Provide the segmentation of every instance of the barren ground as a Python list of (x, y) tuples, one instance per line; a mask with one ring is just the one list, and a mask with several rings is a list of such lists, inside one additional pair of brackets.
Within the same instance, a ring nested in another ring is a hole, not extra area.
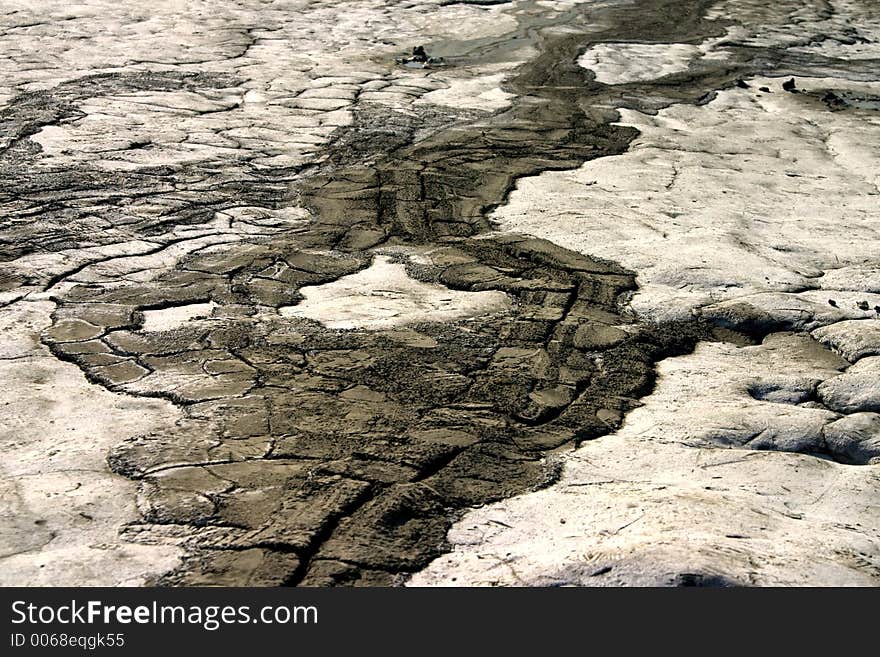
[[(658, 0), (462, 2), (377, 0), (39, 3), (10, 0), (0, 10), (0, 284), (0, 506), (2, 584), (424, 585), (877, 584), (880, 577), (880, 25), (868, 0)], [(399, 63), (418, 44), (443, 62)]]

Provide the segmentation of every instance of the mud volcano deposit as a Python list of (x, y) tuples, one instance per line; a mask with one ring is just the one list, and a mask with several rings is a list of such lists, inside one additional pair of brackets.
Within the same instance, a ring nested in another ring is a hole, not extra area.
[(709, 0), (446, 2), (161, 2), (152, 7), (98, 0), (70, 9), (60, 1), (39, 12), (20, 1), (1, 14), (0, 159), (0, 301), (2, 568), (4, 584), (391, 585), (874, 584), (880, 580), (880, 28), (868, 2)]

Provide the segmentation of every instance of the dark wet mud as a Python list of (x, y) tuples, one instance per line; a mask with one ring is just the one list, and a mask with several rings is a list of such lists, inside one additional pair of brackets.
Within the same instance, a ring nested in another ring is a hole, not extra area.
[[(675, 102), (699, 102), (706, 94), (754, 71), (771, 69), (768, 61), (723, 62), (664, 83), (605, 87), (575, 61), (591, 42), (636, 36), (645, 41), (701, 39), (719, 33), (720, 25), (700, 19), (708, 2), (656, 1), (602, 12), (604, 28), (597, 32), (581, 9), (574, 9), (557, 25), (523, 26), (539, 51), (505, 85), (517, 97), (510, 109), (488, 117), (425, 109), (414, 117), (359, 107), (352, 126), (338, 130), (321, 166), (230, 177), (227, 171), (186, 192), (186, 168), (119, 178), (96, 174), (22, 179), (49, 206), (60, 191), (118, 184), (120, 202), (163, 184), (173, 200), (166, 221), (197, 223), (233, 202), (269, 207), (304, 206), (313, 216), (307, 225), (277, 226), (271, 238), (205, 248), (145, 284), (122, 279), (111, 285), (79, 285), (56, 295), (58, 306), (44, 340), (58, 357), (77, 363), (90, 381), (121, 393), (166, 398), (182, 406), (186, 419), (166, 432), (138, 437), (117, 446), (109, 457), (112, 470), (139, 481), (142, 521), (124, 528), (131, 541), (180, 542), (191, 555), (159, 584), (308, 585), (393, 584), (443, 552), (448, 526), (463, 509), (534, 489), (554, 480), (553, 452), (612, 431), (653, 386), (655, 361), (690, 350), (697, 341), (723, 334), (705, 324), (647, 325), (633, 320), (622, 303), (635, 286), (635, 272), (528, 237), (494, 234), (486, 214), (505, 199), (518, 178), (548, 170), (576, 168), (588, 160), (625, 151), (637, 131), (609, 124), (616, 114), (598, 107), (633, 106), (648, 112)], [(331, 331), (314, 321), (281, 317), (272, 310), (298, 303), (301, 287), (331, 282), (368, 266), (375, 252), (392, 253), (406, 263), (411, 276), (456, 290), (499, 290), (512, 298), (511, 311), (450, 324), (420, 323), (408, 329)], [(8, 148), (26, 151), (28, 131), (58, 113), (75, 112), (76, 92), (63, 90), (19, 102)], [(216, 304), (213, 321), (160, 332), (142, 331), (143, 311), (210, 301)], [(40, 236), (29, 235), (10, 246), (9, 258), (39, 245)], [(430, 254), (428, 264), (407, 259), (415, 252)], [(492, 43), (480, 43), (479, 53), (491, 59)], [(188, 84), (160, 76), (154, 84)], [(113, 84), (147, 84), (139, 79), (114, 80)]]

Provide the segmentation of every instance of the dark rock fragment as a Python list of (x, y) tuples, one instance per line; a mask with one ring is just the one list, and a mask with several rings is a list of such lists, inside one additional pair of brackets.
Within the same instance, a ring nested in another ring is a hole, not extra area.
[(445, 63), (443, 57), (429, 57), (423, 45), (413, 47), (411, 56), (407, 57), (401, 57), (396, 59), (396, 63), (411, 67), (420, 67), (425, 68), (431, 65), (441, 65)]
[(412, 51), (412, 56), (410, 60), (420, 62), (428, 62), (428, 56), (423, 46), (419, 45), (414, 47)]
[(821, 100), (833, 111), (843, 110), (847, 104), (842, 98), (832, 91), (827, 91), (823, 96)]
[(783, 90), (794, 93), (797, 93), (795, 78), (791, 78), (783, 83), (782, 86)]

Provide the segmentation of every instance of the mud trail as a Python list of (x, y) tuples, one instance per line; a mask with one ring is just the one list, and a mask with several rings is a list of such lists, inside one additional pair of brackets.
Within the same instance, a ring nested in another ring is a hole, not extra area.
[[(630, 104), (648, 110), (675, 102), (698, 102), (709, 90), (730, 84), (754, 63), (719, 63), (665, 87), (648, 83), (621, 91), (599, 84), (575, 61), (590, 43), (636, 35), (645, 41), (715, 36), (720, 24), (702, 21), (705, 3), (659, 0), (634, 7), (608, 8), (602, 15), (607, 28), (596, 31), (576, 7), (552, 24), (520, 25), (539, 52), (505, 84), (516, 97), (510, 109), (485, 118), (427, 109), (416, 117), (357, 107), (354, 125), (338, 130), (322, 164), (241, 185), (218, 181), (199, 206), (187, 201), (170, 216), (211, 211), (241, 192), (264, 207), (306, 207), (312, 219), (278, 227), (273, 236), (201, 249), (150, 281), (75, 286), (56, 295), (58, 306), (44, 340), (58, 357), (78, 364), (90, 381), (125, 394), (168, 398), (185, 408), (186, 421), (164, 433), (141, 436), (116, 446), (109, 459), (113, 470), (139, 481), (142, 522), (124, 528), (130, 541), (182, 543), (191, 556), (160, 582), (166, 584), (293, 585), (392, 584), (444, 551), (446, 531), (460, 510), (530, 490), (553, 480), (552, 452), (610, 432), (652, 387), (656, 360), (686, 352), (715, 329), (699, 324), (641, 325), (621, 308), (625, 293), (634, 289), (634, 273), (530, 237), (493, 234), (486, 212), (503, 202), (518, 178), (551, 169), (572, 169), (590, 159), (625, 152), (636, 131), (610, 124), (615, 113), (596, 108)], [(511, 309), (452, 323), (424, 323), (380, 330), (331, 331), (316, 321), (279, 316), (278, 310), (298, 303), (301, 288), (329, 283), (367, 268), (378, 253), (405, 264), (411, 278), (460, 291), (500, 291), (509, 296)], [(163, 331), (143, 331), (144, 312), (213, 302), (212, 317)], [(482, 58), (509, 43), (479, 44)], [(76, 110), (57, 104), (51, 112)]]

